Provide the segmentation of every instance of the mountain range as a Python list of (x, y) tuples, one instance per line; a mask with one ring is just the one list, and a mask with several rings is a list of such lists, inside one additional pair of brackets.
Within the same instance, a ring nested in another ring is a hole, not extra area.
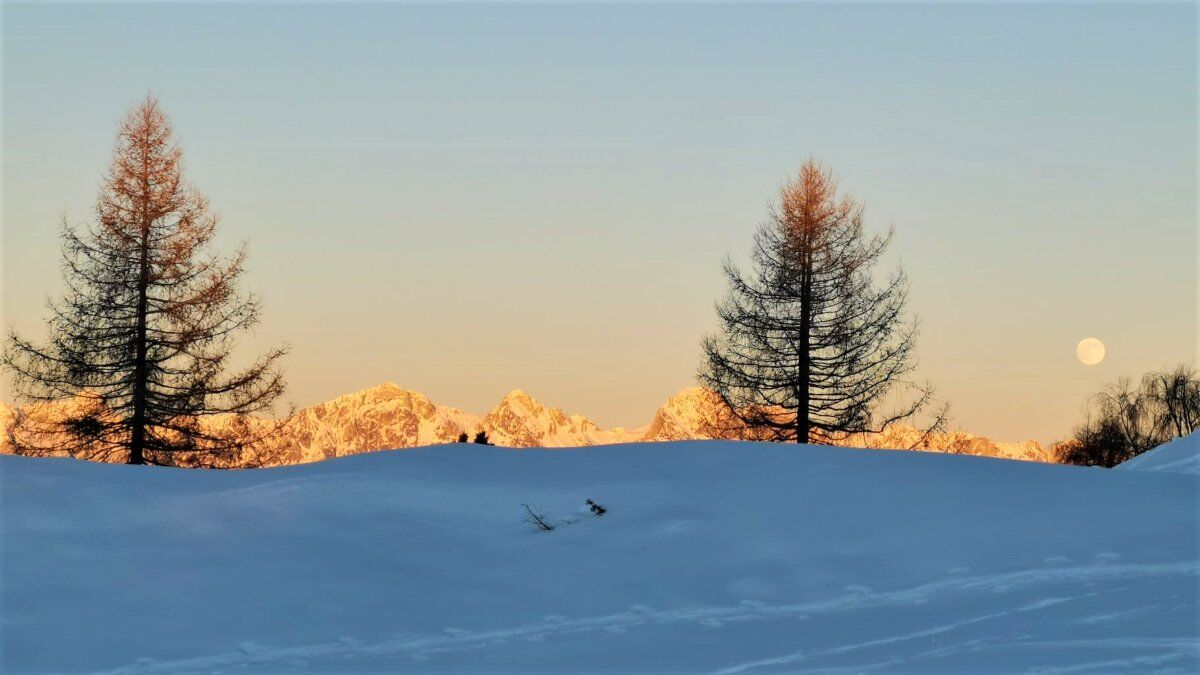
[[(297, 464), (377, 450), (405, 448), (454, 442), (464, 433), (471, 437), (483, 430), (494, 445), (509, 447), (569, 447), (636, 442), (728, 438), (732, 412), (715, 393), (698, 387), (684, 389), (668, 399), (644, 426), (605, 429), (586, 417), (545, 405), (521, 390), (511, 390), (488, 413), (480, 415), (435, 403), (425, 396), (389, 382), (296, 411), (279, 432), (260, 451), (270, 457), (269, 464)], [(925, 434), (911, 426), (894, 425), (881, 434), (857, 435), (841, 440), (840, 445), (884, 449), (911, 449), (1047, 462), (1055, 461), (1054, 452), (1034, 441), (1000, 442), (958, 431)], [(0, 402), (0, 452), (11, 453), (13, 448), (12, 428), (23, 410)], [(217, 431), (246, 421), (224, 416), (205, 419), (205, 424)]]

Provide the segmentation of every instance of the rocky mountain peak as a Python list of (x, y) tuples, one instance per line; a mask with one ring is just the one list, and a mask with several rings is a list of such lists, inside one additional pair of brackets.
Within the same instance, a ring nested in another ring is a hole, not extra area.
[(680, 391), (671, 397), (659, 408), (646, 431), (645, 440), (656, 441), (723, 438), (734, 424), (732, 412), (715, 392), (701, 387), (691, 387)]
[(496, 408), (508, 408), (519, 414), (537, 414), (545, 410), (545, 406), (521, 389), (513, 389), (506, 394), (501, 400)]
[[(422, 394), (404, 388), (390, 381), (296, 411), (269, 451), (283, 463), (298, 463), (363, 452), (455, 442), (463, 432), (470, 436), (483, 429), (497, 446), (520, 447), (565, 447), (628, 442), (703, 439), (739, 439), (751, 437), (717, 394), (701, 387), (688, 387), (671, 396), (655, 413), (648, 426), (605, 430), (587, 417), (545, 405), (521, 389), (510, 390), (491, 411), (482, 416), (435, 403)], [(911, 427), (895, 425), (882, 434), (856, 435), (844, 439), (837, 444), (885, 449), (914, 449), (1054, 462), (1053, 452), (1032, 441), (1000, 443), (958, 431), (927, 435)], [(0, 403), (0, 452), (11, 451), (10, 430), (22, 411), (13, 406)], [(85, 396), (46, 405), (64, 414), (89, 400)], [(234, 423), (225, 416), (203, 420), (214, 429)]]
[(593, 444), (594, 440), (586, 435), (600, 431), (599, 426), (582, 415), (569, 415), (560, 409), (546, 406), (520, 389), (514, 389), (507, 394), (496, 407), (483, 418), (479, 426), (486, 431), (494, 444), (517, 447), (531, 447)]

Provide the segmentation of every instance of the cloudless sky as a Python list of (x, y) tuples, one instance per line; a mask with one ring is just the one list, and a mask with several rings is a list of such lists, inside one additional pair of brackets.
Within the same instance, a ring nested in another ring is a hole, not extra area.
[[(778, 186), (810, 155), (827, 162), (866, 205), (869, 228), (897, 228), (889, 265), (902, 262), (912, 279), (911, 308), (922, 319), (919, 374), (952, 403), (956, 427), (997, 438), (1055, 440), (1069, 433), (1088, 395), (1113, 378), (1194, 359), (1197, 345), (1197, 20), (1195, 4), (581, 5), (4, 4), (3, 9), (3, 322), (29, 335), (43, 335), (44, 297), (59, 295), (57, 218), (88, 219), (121, 115), (148, 92), (159, 94), (185, 150), (188, 174), (222, 216), (221, 247), (249, 241), (251, 269), (245, 283), (264, 299), (265, 321), (243, 343), (248, 351), (287, 341), (290, 400), (302, 406), (390, 380), (449, 405), (483, 413), (514, 387), (606, 426), (643, 424), (670, 394), (694, 383), (701, 336), (715, 327), (712, 304), (724, 291), (719, 262), (727, 254), (742, 260)], [(1109, 358), (1094, 368), (1076, 362), (1074, 344), (1088, 335), (1105, 341)]]

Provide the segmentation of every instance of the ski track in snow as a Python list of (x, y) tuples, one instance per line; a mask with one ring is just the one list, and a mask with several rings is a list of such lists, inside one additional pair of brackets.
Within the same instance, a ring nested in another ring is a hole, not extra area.
[[(907, 656), (903, 656), (872, 663), (861, 663), (843, 668), (819, 667), (818, 672), (857, 672), (895, 666), (923, 659), (944, 657), (960, 653), (998, 649), (1084, 647), (1095, 650), (1118, 647), (1137, 649), (1159, 649), (1164, 653), (1147, 655), (1124, 660), (1096, 661), (1064, 667), (1039, 667), (1031, 670), (1036, 673), (1081, 672), (1104, 672), (1120, 669), (1162, 667), (1173, 663), (1183, 665), (1200, 660), (1200, 641), (1181, 639), (1111, 639), (1091, 641), (1031, 641), (1023, 639), (1009, 639), (998, 637), (970, 640)], [(782, 656), (745, 663), (716, 671), (717, 675), (731, 675), (774, 666), (788, 666), (787, 670), (795, 672), (793, 665), (815, 657), (836, 655), (863, 649), (923, 638), (933, 638), (962, 627), (1010, 615), (1033, 611), (1083, 598), (1101, 595), (1107, 590), (1059, 598), (1051, 598), (1026, 604), (1009, 610), (985, 614), (911, 633), (866, 641), (828, 649), (794, 653)]]
[[(953, 593), (986, 593), (999, 594), (1045, 584), (1077, 584), (1200, 576), (1200, 564), (1191, 561), (1153, 564), (1098, 564), (1085, 566), (1033, 568), (1000, 574), (971, 576), (956, 574), (909, 588), (890, 591), (873, 591), (864, 587), (851, 588), (839, 596), (812, 603), (775, 605), (749, 600), (730, 606), (696, 606), (662, 610), (636, 605), (617, 613), (581, 618), (546, 616), (540, 621), (512, 627), (473, 632), (447, 626), (440, 635), (402, 635), (372, 644), (347, 637), (324, 643), (278, 648), (246, 642), (233, 651), (173, 661), (143, 659), (107, 672), (114, 673), (192, 672), (242, 668), (304, 667), (312, 661), (361, 660), (405, 656), (420, 661), (437, 654), (474, 650), (521, 641), (541, 641), (557, 636), (602, 631), (616, 634), (651, 624), (693, 624), (702, 628), (718, 627), (724, 624), (776, 619), (805, 620), (819, 615), (882, 607), (920, 605)], [(1200, 659), (1200, 640), (1149, 637), (1082, 641), (1036, 641), (1024, 635), (971, 640), (885, 661), (855, 665), (844, 670), (858, 671), (899, 665), (909, 661), (969, 651), (1031, 647), (1048, 650), (1085, 647), (1099, 652), (1116, 646), (1150, 651), (1133, 658), (1094, 661), (1063, 667), (1034, 668), (1041, 673), (1093, 672), (1120, 669), (1185, 668)], [(884, 645), (946, 634), (958, 628), (1014, 614), (1033, 612), (1067, 602), (1119, 590), (1111, 588), (1026, 602), (1006, 610), (973, 616), (908, 633), (823, 649), (782, 655), (728, 666), (716, 672), (730, 674), (783, 666), (789, 671), (804, 670), (803, 662), (815, 657), (833, 656)], [(1120, 617), (1097, 615), (1094, 620), (1104, 621)]]

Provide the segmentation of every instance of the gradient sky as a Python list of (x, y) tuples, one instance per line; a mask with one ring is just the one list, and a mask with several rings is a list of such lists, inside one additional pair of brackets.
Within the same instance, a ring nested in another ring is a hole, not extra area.
[[(701, 335), (715, 327), (712, 303), (722, 292), (721, 257), (747, 258), (752, 234), (781, 182), (810, 154), (828, 162), (866, 206), (869, 227), (896, 226), (891, 263), (902, 261), (912, 280), (911, 308), (923, 321), (920, 371), (953, 406), (955, 427), (998, 438), (1053, 440), (1067, 435), (1087, 396), (1107, 380), (1193, 359), (1197, 349), (1197, 18), (1195, 5), (520, 5), (5, 5), (3, 11), (3, 322), (41, 336), (44, 296), (59, 294), (57, 218), (88, 219), (119, 117), (149, 91), (159, 94), (185, 149), (188, 174), (223, 217), (222, 245), (250, 241), (248, 285), (264, 298), (265, 320), (243, 343), (249, 350), (287, 341), (290, 400), (303, 406), (391, 379), (443, 403), (482, 413), (514, 387), (605, 425), (642, 425), (671, 393), (694, 384)], [(1109, 358), (1094, 368), (1077, 363), (1073, 347), (1086, 335), (1105, 341)]]

